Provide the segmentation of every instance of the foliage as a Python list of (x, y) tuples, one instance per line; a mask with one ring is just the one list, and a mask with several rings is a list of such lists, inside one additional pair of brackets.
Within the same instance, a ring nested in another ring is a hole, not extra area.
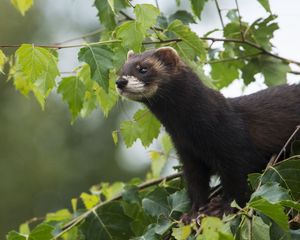
[[(237, 79), (242, 79), (245, 87), (261, 75), (267, 87), (286, 82), (286, 75), (291, 69), (292, 64), (300, 65), (300, 63), (275, 55), (271, 41), (278, 27), (276, 16), (272, 14), (268, 0), (257, 0), (268, 13), (267, 18), (260, 18), (251, 23), (246, 22), (240, 17), (238, 7), (227, 11), (226, 19), (220, 14), (222, 29), (213, 30), (201, 37), (191, 30), (189, 24), (201, 21), (201, 15), (208, 0), (190, 0), (190, 9), (176, 11), (168, 16), (156, 6), (149, 4), (138, 4), (133, 6), (131, 2), (124, 0), (95, 0), (94, 5), (97, 9), (100, 22), (104, 28), (98, 42), (82, 44), (78, 54), (79, 65), (68, 77), (61, 77), (57, 66), (58, 58), (57, 51), (73, 45), (58, 45), (38, 46), (27, 44), (21, 45), (12, 56), (6, 56), (4, 51), (0, 50), (0, 73), (8, 74), (4, 66), (9, 65), (8, 77), (22, 94), (27, 95), (32, 92), (43, 109), (49, 93), (55, 90), (69, 106), (73, 123), (79, 116), (85, 117), (98, 107), (107, 116), (119, 100), (114, 87), (117, 72), (126, 59), (126, 54), (129, 49), (139, 52), (152, 48), (168, 45), (174, 47), (182, 57), (207, 85), (216, 89), (222, 89)], [(300, 167), (298, 155), (269, 167), (262, 173), (249, 175), (249, 179), (254, 192), (248, 204), (243, 208), (233, 204), (237, 208), (237, 212), (221, 219), (212, 217), (201, 218), (185, 226), (180, 221), (181, 215), (189, 211), (189, 201), (179, 173), (166, 178), (159, 178), (166, 162), (171, 156), (172, 144), (157, 120), (148, 110), (141, 108), (134, 113), (132, 120), (124, 120), (118, 129), (112, 133), (113, 139), (117, 145), (120, 134), (128, 148), (138, 139), (146, 148), (161, 134), (162, 151), (155, 150), (150, 152), (152, 163), (151, 169), (147, 176), (148, 182), (142, 183), (139, 179), (134, 179), (127, 183), (102, 184), (91, 188), (89, 193), (82, 193), (79, 199), (72, 199), (72, 211), (65, 209), (47, 214), (40, 224), (35, 226), (25, 223), (20, 226), (19, 232), (13, 231), (7, 234), (7, 240), (30, 239), (107, 239), (275, 239), (300, 239), (300, 230), (291, 230), (290, 225), (299, 227), (299, 176)], [(13, 5), (23, 14), (34, 4), (32, 0), (12, 0)], [(210, 37), (217, 32), (223, 34), (223, 38)], [(180, 5), (180, 1), (175, 2)]]

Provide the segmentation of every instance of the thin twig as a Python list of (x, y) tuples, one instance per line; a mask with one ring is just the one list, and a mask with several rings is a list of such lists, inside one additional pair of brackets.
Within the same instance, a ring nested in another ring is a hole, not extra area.
[(121, 9), (120, 14), (122, 15), (128, 20), (134, 20), (134, 18), (133, 18), (123, 11)]
[(158, 0), (155, 0), (155, 2), (157, 9), (161, 10), (160, 9), (159, 4), (158, 5)]
[(214, 60), (208, 61), (204, 63), (207, 64), (211, 64), (220, 63), (227, 62), (236, 61), (244, 59), (250, 58), (261, 55), (262, 53), (263, 55), (263, 52), (259, 52), (257, 53), (251, 54), (237, 57), (229, 58)]
[[(122, 40), (115, 39), (113, 40), (100, 41), (98, 42), (86, 43), (71, 45), (61, 45), (57, 44), (47, 45), (36, 45), (32, 43), (35, 47), (47, 48), (54, 49), (61, 49), (72, 48), (76, 48), (88, 46), (100, 45), (105, 44), (116, 43), (120, 43), (121, 41)], [(0, 45), (0, 48), (17, 48), (21, 46), (23, 44), (17, 44), (7, 45), (3, 44), (5, 45)]]
[(90, 32), (82, 35), (80, 36), (75, 37), (61, 42), (55, 43), (55, 45), (60, 45), (71, 42), (78, 40), (84, 39), (91, 36), (95, 35), (103, 31), (103, 29), (97, 29), (95, 30)]
[(240, 27), (240, 31), (241, 37), (243, 41), (245, 40), (244, 35), (242, 28), (242, 24), (240, 10), (239, 9), (238, 0), (235, 0), (235, 3), (238, 15)]
[[(252, 47), (260, 51), (265, 54), (278, 59), (284, 62), (289, 64), (291, 63), (300, 66), (300, 62), (279, 56), (267, 50), (253, 42), (246, 40), (237, 39), (233, 38), (222, 38), (204, 37), (200, 37), (200, 39), (204, 40), (208, 40), (214, 42), (228, 42), (235, 43), (243, 45), (244, 44)], [(58, 49), (83, 47), (89, 45), (96, 45), (114, 43), (121, 43), (121, 40), (116, 39), (114, 40), (103, 41), (86, 44), (88, 43), (73, 45), (55, 45), (57, 44), (49, 45), (36, 45), (34, 46), (40, 47)], [(180, 42), (183, 40), (179, 38), (173, 38), (175, 39), (171, 39), (145, 42), (141, 43), (144, 45), (160, 43), (160, 44), (167, 43), (173, 43)], [(0, 45), (0, 48), (16, 48), (21, 46), (21, 44), (6, 45), (4, 44), (5, 45)]]
[[(97, 210), (100, 207), (110, 202), (118, 200), (122, 198), (122, 194), (119, 194), (117, 195), (108, 201), (103, 202), (98, 204), (91, 209), (79, 216), (74, 219), (68, 223), (64, 226), (63, 227), (61, 232), (52, 238), (52, 240), (57, 239), (74, 227), (87, 217), (93, 212)], [(182, 172), (180, 172), (164, 177), (163, 177), (153, 180), (140, 184), (138, 187), (139, 190), (142, 190), (151, 186), (157, 185), (158, 184), (164, 181), (169, 181), (171, 180), (182, 176)]]
[(300, 125), (298, 125), (295, 130), (291, 135), (284, 145), (279, 153), (273, 163), (273, 165), (276, 164), (276, 163), (284, 152), (285, 152), (287, 147), (292, 140), (299, 130), (300, 129)]
[(220, 42), (218, 41), (225, 42), (230, 42), (234, 43), (245, 44), (263, 52), (265, 54), (281, 60), (284, 62), (288, 63), (292, 63), (300, 66), (300, 62), (298, 61), (293, 60), (285, 58), (268, 51), (262, 47), (258, 45), (257, 44), (247, 40), (236, 39), (232, 38), (221, 38), (203, 37), (199, 37), (203, 40), (209, 40), (215, 42)]
[(215, 0), (215, 3), (218, 13), (223, 30), (225, 25), (224, 24), (224, 23), (221, 10), (219, 6), (218, 0)]
[(300, 71), (288, 71), (288, 73), (298, 75), (300, 75)]

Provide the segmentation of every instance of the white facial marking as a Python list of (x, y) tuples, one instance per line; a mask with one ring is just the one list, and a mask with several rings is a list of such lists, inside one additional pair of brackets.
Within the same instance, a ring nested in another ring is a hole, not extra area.
[(139, 100), (144, 98), (148, 98), (152, 96), (156, 91), (158, 87), (155, 85), (145, 86), (145, 84), (136, 77), (135, 76), (125, 75), (124, 75), (120, 78), (122, 78), (128, 81), (128, 82), (125, 88), (121, 90), (117, 88), (117, 90), (119, 93), (121, 95), (125, 97), (129, 98), (133, 100)]

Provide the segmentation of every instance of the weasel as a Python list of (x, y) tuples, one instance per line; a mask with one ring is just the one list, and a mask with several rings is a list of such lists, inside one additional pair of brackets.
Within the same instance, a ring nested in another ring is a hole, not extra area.
[(250, 95), (234, 98), (226, 98), (219, 92), (204, 85), (197, 76), (180, 58), (174, 48), (164, 47), (156, 50), (150, 50), (140, 54), (135, 54), (130, 51), (126, 62), (120, 72), (120, 76), (116, 83), (116, 87), (120, 95), (135, 101), (143, 102), (163, 125), (170, 135), (183, 166), (184, 176), (186, 180), (188, 193), (192, 204), (192, 214), (197, 213), (198, 209), (208, 203), (210, 175), (216, 174), (220, 176), (223, 192), (222, 202), (229, 204), (234, 198), (241, 207), (246, 203), (250, 195), (247, 179), (247, 174), (261, 171), (267, 164), (274, 153), (277, 154), (300, 122), (300, 85), (283, 85), (269, 88)]

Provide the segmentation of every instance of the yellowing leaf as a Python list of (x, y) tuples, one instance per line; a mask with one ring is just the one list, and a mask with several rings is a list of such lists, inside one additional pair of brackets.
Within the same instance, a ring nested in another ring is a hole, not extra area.
[(7, 58), (1, 49), (0, 50), (0, 72), (3, 73), (4, 64), (6, 63), (7, 59)]
[(151, 176), (152, 174), (151, 178), (156, 178), (160, 177), (161, 173), (162, 170), (164, 166), (166, 161), (166, 157), (159, 152), (155, 151), (150, 151), (151, 166)]
[(104, 196), (105, 196), (106, 200), (110, 200), (111, 199), (121, 192), (124, 188), (125, 184), (121, 182), (116, 182), (112, 184), (111, 185), (107, 183), (102, 183), (101, 186), (101, 191)]
[(115, 145), (116, 144), (118, 143), (118, 131), (116, 130), (112, 132), (112, 137)]
[(33, 0), (11, 0), (11, 2), (15, 7), (15, 8), (19, 10), (22, 15), (26, 15), (25, 14), (33, 4)]
[(46, 216), (46, 221), (63, 221), (70, 220), (72, 218), (72, 214), (70, 213), (68, 209), (63, 209), (61, 210), (60, 210), (56, 212), (52, 213), (48, 213)]
[(190, 225), (186, 225), (188, 226), (182, 226), (178, 228), (172, 228), (172, 236), (177, 240), (186, 240), (190, 235), (192, 230)]
[[(17, 50), (16, 55), (17, 59), (15, 69), (11, 74), (15, 80), (14, 81), (16, 86), (19, 85), (18, 89), (23, 93), (27, 95), (29, 91), (32, 91), (39, 102), (44, 109), (44, 105), (45, 99), (49, 94), (55, 85), (55, 80), (59, 73), (57, 66), (57, 58), (47, 49), (28, 44), (24, 44)], [(22, 87), (23, 90), (21, 90), (21, 85)]]
[(99, 196), (95, 195), (88, 194), (86, 193), (82, 193), (80, 196), (80, 197), (82, 200), (84, 204), (87, 209), (90, 209), (96, 205), (100, 202), (100, 200)]

